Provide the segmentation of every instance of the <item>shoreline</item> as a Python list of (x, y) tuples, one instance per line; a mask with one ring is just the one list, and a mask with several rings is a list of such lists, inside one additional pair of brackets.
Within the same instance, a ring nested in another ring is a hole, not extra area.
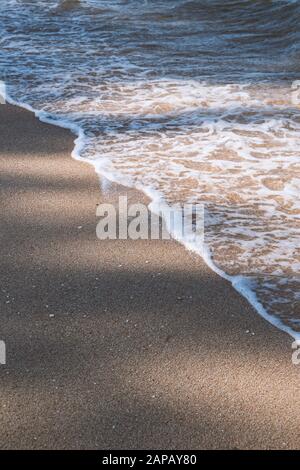
[[(19, 102), (6, 95), (6, 99), (7, 103), (33, 113), (37, 119), (44, 123), (56, 126), (69, 131), (75, 136), (73, 149), (71, 155), (75, 160), (87, 163), (93, 167), (95, 172), (99, 179), (103, 178), (116, 185), (120, 185), (132, 190), (140, 192), (148, 201), (148, 207), (152, 213), (161, 214), (160, 200), (159, 196), (155, 197), (155, 191), (150, 191), (146, 188), (140, 187), (140, 188), (128, 185), (128, 181), (123, 181), (107, 171), (103, 168), (96, 167), (93, 162), (85, 159), (80, 156), (81, 150), (84, 144), (84, 132), (80, 126), (74, 124), (67, 120), (51, 118), (49, 114), (35, 109), (25, 103)], [(181, 238), (176, 237), (176, 233), (170, 232), (172, 238), (183, 245), (187, 250), (197, 254), (206, 264), (211, 270), (230, 283), (235, 290), (244, 298), (256, 312), (260, 316), (272, 325), (291, 336), (295, 340), (300, 341), (300, 332), (296, 332), (292, 328), (285, 324), (276, 316), (269, 314), (257, 297), (255, 293), (249, 286), (249, 280), (245, 277), (239, 275), (231, 276), (213, 263), (208, 247), (204, 244), (201, 248)], [(163, 202), (162, 207), (166, 204)]]
[(119, 195), (126, 194), (131, 202), (142, 202), (148, 200), (141, 192), (112, 183), (101, 192), (97, 176), (90, 164), (70, 158), (74, 140), (69, 131), (38, 121), (30, 112), (4, 104), (0, 109), (1, 124), (0, 189), (4, 203), (0, 216), (2, 257), (0, 276), (2, 312), (1, 337), (7, 343), (7, 365), (0, 367), (2, 381), (0, 447), (4, 449), (75, 448), (127, 449), (298, 448), (300, 443), (298, 432), (300, 421), (298, 406), (300, 369), (291, 362), (291, 338), (264, 320), (232, 286), (209, 268), (199, 256), (188, 251), (176, 241), (97, 240), (95, 207), (98, 202), (115, 202)]

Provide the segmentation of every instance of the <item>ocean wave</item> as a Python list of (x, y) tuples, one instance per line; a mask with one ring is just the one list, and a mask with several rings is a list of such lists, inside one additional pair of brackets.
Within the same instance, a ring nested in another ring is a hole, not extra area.
[(5, 6), (0, 5), (2, 24), (0, 61), (11, 96), (38, 111), (42, 119), (70, 127), (81, 133), (80, 146), (76, 146), (76, 156), (89, 161), (97, 171), (116, 181), (136, 186), (155, 198), (154, 211), (157, 204), (204, 203), (206, 208), (205, 246), (191, 246), (184, 240), (187, 246), (201, 254), (212, 268), (228, 279), (269, 320), (295, 335), (299, 333), (300, 253), (300, 171), (298, 149), (300, 145), (300, 109), (292, 100), (292, 83), (299, 78), (299, 34), (300, 6), (298, 1), (166, 1), (112, 1), (84, 0), (69, 3), (68, 9), (53, 14), (59, 2), (8, 0)]

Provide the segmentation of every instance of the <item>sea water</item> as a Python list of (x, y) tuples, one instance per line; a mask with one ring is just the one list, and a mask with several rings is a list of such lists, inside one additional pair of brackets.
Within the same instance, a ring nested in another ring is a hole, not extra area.
[(210, 266), (227, 279), (270, 321), (295, 336), (300, 335), (300, 98), (297, 93), (300, 75), (300, 1), (277, 0), (202, 0), (196, 1), (172, 0), (64, 0), (7, 0), (0, 3), (0, 79), (6, 83), (8, 94), (12, 100), (37, 111), (40, 118), (71, 128), (80, 135), (74, 154), (94, 165), (98, 173), (125, 184), (139, 188), (151, 196), (153, 211), (162, 204), (205, 204), (205, 244), (185, 244), (203, 256)]

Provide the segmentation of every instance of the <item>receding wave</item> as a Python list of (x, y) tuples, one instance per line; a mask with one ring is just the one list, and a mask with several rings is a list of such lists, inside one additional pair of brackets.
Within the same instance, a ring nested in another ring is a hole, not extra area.
[(205, 204), (205, 247), (195, 247), (217, 270), (230, 278), (235, 286), (262, 312), (266, 312), (284, 328), (300, 333), (300, 160), (300, 107), (297, 100), (300, 75), (300, 2), (283, 0), (273, 1), (227, 1), (215, 0), (183, 1), (149, 0), (143, 3), (132, 0), (83, 0), (75, 2), (8, 0), (0, 9), (2, 26), (0, 60), (3, 79), (7, 82), (10, 95), (17, 100), (28, 104), (59, 122), (63, 120), (80, 127), (85, 135), (81, 156), (94, 164), (97, 170), (113, 179), (144, 189), (155, 198), (171, 203), (197, 202)]

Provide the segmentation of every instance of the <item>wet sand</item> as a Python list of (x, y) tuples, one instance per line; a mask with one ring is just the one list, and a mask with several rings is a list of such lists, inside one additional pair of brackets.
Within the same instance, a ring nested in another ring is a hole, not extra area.
[(201, 259), (173, 241), (99, 241), (96, 237), (96, 205), (102, 202), (116, 202), (119, 195), (128, 195), (130, 202), (147, 201), (141, 193), (119, 186), (103, 184), (102, 191), (93, 167), (70, 158), (74, 137), (68, 131), (41, 123), (26, 111), (4, 104), (0, 108), (0, 181), (1, 201), (0, 222), (1, 264), (0, 268), (1, 316), (0, 337), (7, 345), (7, 366), (0, 366), (1, 385), (0, 392), (0, 448), (5, 449), (107, 449), (300, 448), (300, 367), (292, 364), (291, 338), (265, 322), (228, 283), (209, 270)]

